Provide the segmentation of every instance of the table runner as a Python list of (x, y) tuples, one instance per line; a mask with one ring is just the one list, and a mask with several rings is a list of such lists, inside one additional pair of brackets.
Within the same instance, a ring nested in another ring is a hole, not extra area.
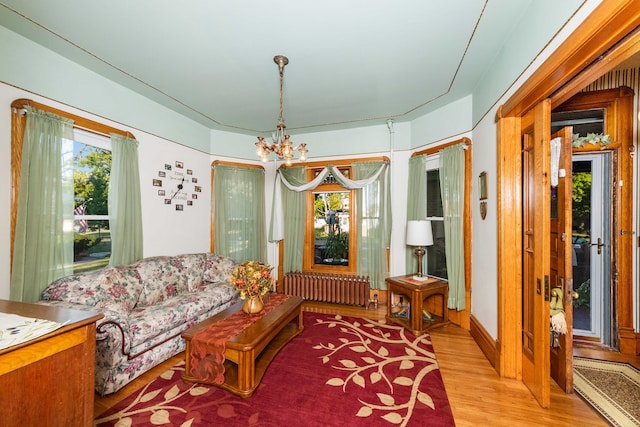
[(190, 375), (200, 380), (215, 384), (224, 384), (224, 367), (226, 343), (229, 339), (238, 334), (261, 318), (277, 306), (287, 300), (291, 296), (282, 294), (272, 293), (264, 301), (264, 308), (260, 313), (249, 315), (241, 310), (201, 331), (194, 335), (191, 341), (191, 364)]

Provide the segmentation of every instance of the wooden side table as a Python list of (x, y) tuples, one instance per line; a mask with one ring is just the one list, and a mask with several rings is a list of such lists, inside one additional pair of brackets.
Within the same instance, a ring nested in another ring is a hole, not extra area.
[[(387, 278), (389, 297), (387, 303), (387, 311), (386, 320), (401, 325), (417, 336), (421, 335), (427, 330), (448, 324), (448, 281), (432, 277), (424, 281), (413, 280), (412, 275)], [(440, 300), (440, 311), (436, 313), (427, 310), (427, 303), (432, 299)]]

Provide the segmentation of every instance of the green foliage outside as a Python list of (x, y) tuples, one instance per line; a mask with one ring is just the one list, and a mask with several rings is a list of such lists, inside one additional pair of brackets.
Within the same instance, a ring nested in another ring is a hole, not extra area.
[(94, 235), (88, 234), (89, 235), (75, 233), (74, 236), (74, 253), (76, 256), (89, 253), (89, 249), (93, 247), (100, 242), (101, 238)]
[(574, 172), (572, 182), (573, 187), (572, 194), (573, 225), (574, 235), (585, 235), (589, 232), (591, 201), (591, 173), (587, 172)]
[(583, 308), (590, 309), (590, 278), (584, 282), (575, 290), (579, 295), (577, 299), (573, 302), (574, 308)]
[(326, 242), (324, 250), (324, 257), (331, 259), (348, 259), (349, 234), (344, 232), (342, 233), (339, 232), (334, 234), (329, 234), (326, 239)]
[[(83, 148), (74, 156), (74, 188), (76, 199), (75, 208), (83, 203), (87, 206), (85, 214), (90, 215), (108, 215), (108, 190), (112, 157), (112, 153), (107, 150), (83, 144)], [(108, 221), (91, 221), (90, 230), (104, 229), (108, 229)]]

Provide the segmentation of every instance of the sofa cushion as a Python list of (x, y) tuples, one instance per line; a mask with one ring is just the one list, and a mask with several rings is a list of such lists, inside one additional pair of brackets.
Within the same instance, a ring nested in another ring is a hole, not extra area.
[(166, 256), (157, 256), (143, 259), (131, 265), (137, 271), (144, 286), (137, 304), (137, 306), (150, 306), (184, 292), (188, 291), (186, 278), (179, 267), (172, 265), (172, 257)]
[(207, 253), (206, 255), (203, 278), (204, 281), (214, 283), (218, 283), (223, 282), (228, 283), (231, 275), (236, 266), (235, 261), (231, 258), (211, 253)]
[(140, 345), (144, 348), (167, 339), (166, 334), (181, 324), (180, 330), (188, 329), (186, 325), (190, 320), (198, 317), (202, 314), (211, 311), (213, 307), (218, 307), (237, 298), (238, 294), (237, 289), (229, 285), (217, 284), (201, 285), (197, 291), (184, 293), (149, 306), (144, 307), (138, 306), (131, 313), (129, 320), (132, 355), (134, 355)]
[(140, 296), (143, 285), (138, 279), (136, 272), (131, 270), (128, 266), (118, 266), (90, 272), (71, 275), (58, 279), (48, 286), (42, 294), (42, 299), (52, 301), (64, 301), (72, 303), (109, 309), (124, 315), (128, 315), (132, 311)]
[(180, 271), (180, 275), (185, 282), (188, 291), (192, 291), (199, 287), (203, 280), (204, 269), (205, 269), (206, 254), (202, 253), (198, 253), (194, 254), (183, 254), (172, 257), (171, 263), (173, 268)]

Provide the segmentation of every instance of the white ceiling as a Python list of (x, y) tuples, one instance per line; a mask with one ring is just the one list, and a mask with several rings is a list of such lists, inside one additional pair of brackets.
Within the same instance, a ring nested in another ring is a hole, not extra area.
[(321, 1), (265, 0), (224, 1), (112, 0), (105, 2), (78, 0), (0, 0), (0, 24), (66, 57), (211, 128), (250, 134), (270, 132), (278, 122), (279, 76), (273, 57), (280, 53), (291, 60), (284, 73), (284, 116), (288, 129), (313, 131), (384, 123), (389, 118), (399, 121), (411, 120), (471, 93), (487, 70), (532, 0), (325, 0)]

